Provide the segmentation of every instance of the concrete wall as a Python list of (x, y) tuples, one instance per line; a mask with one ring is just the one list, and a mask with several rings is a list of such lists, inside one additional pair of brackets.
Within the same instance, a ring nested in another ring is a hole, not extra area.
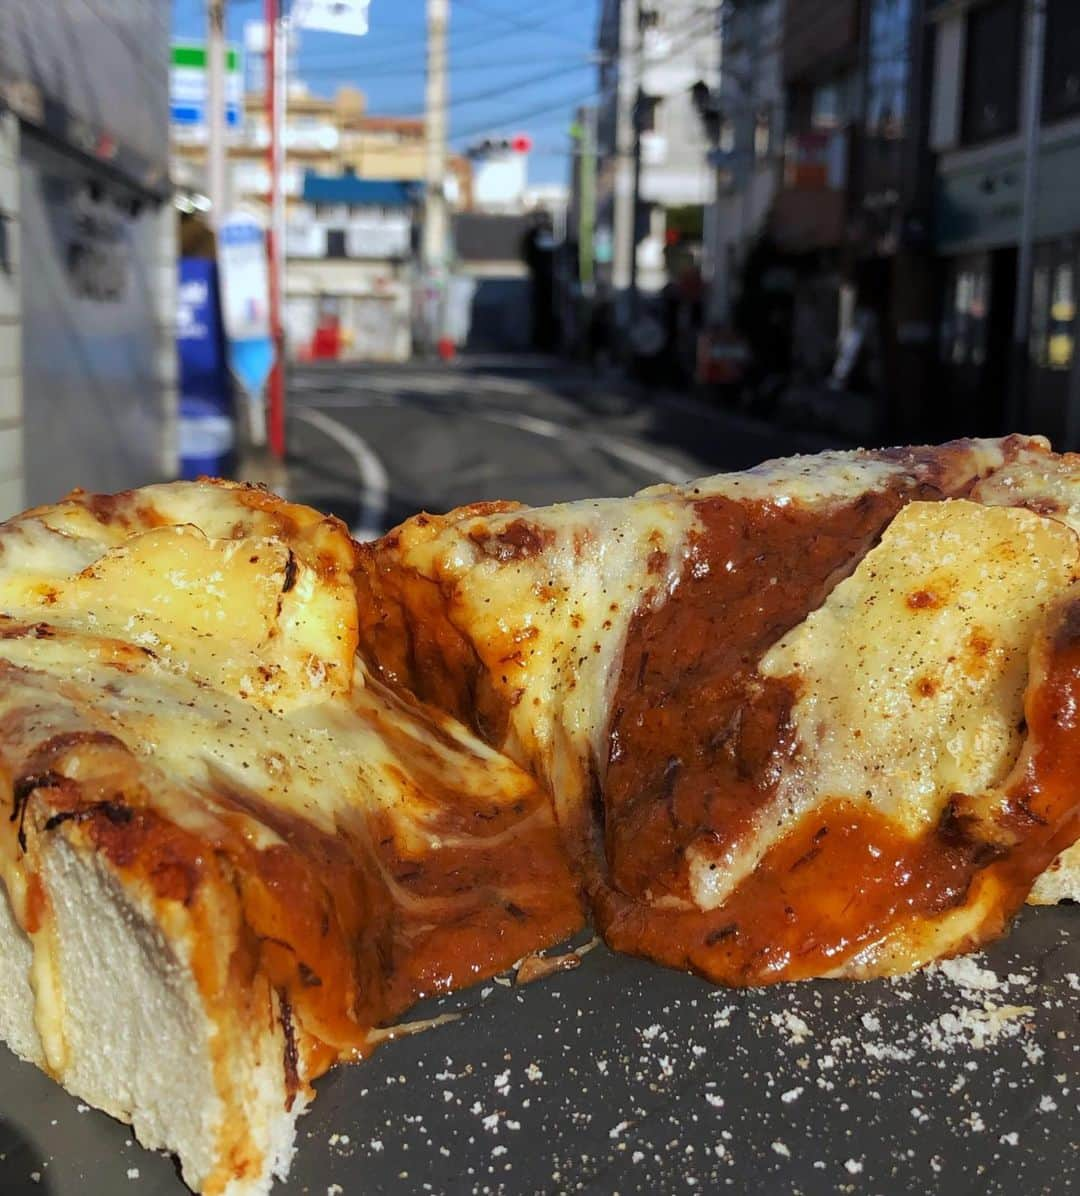
[(172, 219), (172, 208), (150, 204), (112, 180), (95, 202), (91, 188), (100, 181), (96, 169), (24, 131), (20, 157), (20, 211), (22, 262), (22, 357), (26, 491), (30, 503), (53, 501), (73, 486), (112, 491), (161, 480), (172, 472), (175, 384), (173, 306), (176, 268), (172, 245), (163, 235)]
[(101, 133), (107, 133), (112, 145), (110, 160), (115, 163), (137, 161), (149, 174), (141, 181), (163, 185), (168, 173), (168, 53), (172, 4), (155, 0), (0, 0), (0, 91), (24, 115), (43, 124), (62, 123), (69, 138), (94, 151)]
[(0, 0), (0, 212), (4, 228), (0, 270), (0, 518), (28, 503), (53, 500), (75, 485), (111, 491), (174, 476), (176, 465), (176, 364), (175, 349), (176, 223), (168, 189), (168, 57), (171, 7), (157, 0), (111, 0), (106, 5), (77, 0)]

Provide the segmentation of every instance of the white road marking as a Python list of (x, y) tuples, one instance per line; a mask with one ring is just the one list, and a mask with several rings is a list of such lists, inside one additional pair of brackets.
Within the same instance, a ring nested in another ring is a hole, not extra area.
[[(521, 431), (549, 439), (562, 440), (574, 437), (599, 449), (644, 474), (645, 478), (679, 484), (695, 476), (695, 472), (658, 453), (608, 434), (591, 431), (584, 427), (570, 427), (548, 419), (519, 412), (494, 411), (470, 407), (466, 412), (469, 416), (515, 428)], [(310, 392), (306, 401), (320, 408), (355, 410), (360, 409), (407, 407), (409, 403), (391, 389), (368, 386), (368, 395), (320, 395)], [(370, 448), (344, 425), (328, 416), (322, 417), (355, 440), (372, 456)], [(323, 414), (310, 407), (293, 408), (297, 418)], [(437, 413), (437, 408), (426, 408), (433, 414)], [(315, 420), (309, 420), (316, 426), (323, 426)], [(381, 463), (375, 458), (379, 469), (383, 469)]]
[(368, 540), (377, 538), (384, 533), (389, 494), (389, 478), (385, 467), (379, 457), (362, 438), (344, 424), (320, 411), (309, 408), (294, 408), (291, 417), (303, 421), (321, 431), (349, 454), (355, 464), (360, 485), (360, 508), (358, 521), (351, 533), (356, 540)]
[(666, 482), (677, 484), (685, 483), (695, 476), (695, 472), (682, 467), (646, 449), (606, 436), (600, 439), (600, 445), (607, 452), (626, 463)]
[[(580, 433), (583, 440), (590, 441), (603, 451), (659, 480), (675, 483), (685, 482), (692, 476), (690, 472), (666, 458), (647, 449), (630, 444), (608, 435), (595, 433), (582, 429)], [(516, 427), (533, 434), (554, 439), (566, 439), (570, 429), (546, 419), (515, 413), (477, 411), (471, 413), (482, 419)]]

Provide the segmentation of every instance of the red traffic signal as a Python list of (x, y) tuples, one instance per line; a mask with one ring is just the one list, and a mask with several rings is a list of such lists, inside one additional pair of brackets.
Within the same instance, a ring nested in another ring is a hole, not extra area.
[(531, 136), (524, 134), (517, 134), (510, 139), (510, 147), (513, 152), (518, 153), (528, 153), (532, 148), (533, 142)]

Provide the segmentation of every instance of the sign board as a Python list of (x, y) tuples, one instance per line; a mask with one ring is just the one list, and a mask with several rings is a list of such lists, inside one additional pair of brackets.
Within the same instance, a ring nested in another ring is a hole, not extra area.
[(368, 18), (369, 0), (295, 0), (289, 17), (293, 27), (363, 37), (368, 31)]
[[(204, 43), (174, 42), (171, 47), (170, 72), (170, 121), (173, 126), (190, 129), (205, 128), (208, 87), (206, 63), (207, 51)], [(230, 45), (226, 50), (225, 93), (225, 119), (227, 128), (237, 130), (242, 126), (244, 87), (240, 49)]]
[(222, 296), (222, 312), (230, 368), (250, 401), (251, 434), (254, 444), (265, 442), (265, 424), (261, 397), (274, 363), (274, 347), (271, 333), (269, 303), (269, 272), (265, 229), (253, 215), (242, 210), (228, 215), (218, 228), (218, 259)]
[(269, 309), (269, 273), (266, 249), (266, 231), (257, 218), (245, 211), (236, 211), (227, 216), (218, 230), (218, 252), (223, 294), (223, 318), (226, 335), (231, 341), (270, 336)]

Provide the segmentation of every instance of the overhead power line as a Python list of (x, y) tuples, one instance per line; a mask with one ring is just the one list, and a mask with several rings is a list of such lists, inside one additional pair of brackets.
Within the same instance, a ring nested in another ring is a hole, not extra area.
[[(425, 68), (422, 63), (399, 66), (382, 63), (375, 69), (358, 64), (355, 59), (350, 62), (328, 66), (318, 63), (318, 74), (324, 77), (337, 77), (347, 73), (355, 75), (359, 83), (375, 78), (422, 76)], [(510, 67), (527, 66), (537, 66), (538, 57), (534, 54), (529, 56), (509, 59), (489, 57), (481, 61), (452, 62), (453, 71), (460, 74), (486, 73)], [(544, 56), (544, 60), (556, 66), (575, 62), (583, 66), (597, 66), (599, 61), (594, 54), (566, 54)]]
[[(465, 28), (452, 25), (450, 33), (450, 45), (451, 55), (470, 49), (477, 49), (502, 43), (516, 36), (516, 32), (543, 32), (543, 21), (533, 22), (512, 18), (514, 26), (498, 31), (493, 31), (488, 20), (482, 27), (472, 26)], [(387, 41), (380, 38), (375, 42), (369, 42), (365, 39), (359, 40), (353, 55), (380, 54), (387, 49), (408, 46), (410, 50), (421, 55), (425, 54), (425, 42), (419, 27), (413, 33)], [(567, 38), (567, 42), (581, 53), (587, 53), (592, 47), (591, 42)], [(328, 50), (324, 52), (310, 54), (313, 60), (340, 59), (340, 51)], [(552, 11), (579, 9), (583, 0), (570, 0), (569, 3), (546, 10), (549, 17)], [(465, 39), (460, 42), (455, 34), (459, 34)], [(462, 0), (455, 0), (459, 5)]]
[[(478, 91), (463, 94), (453, 93), (445, 106), (446, 110), (453, 110), (497, 96), (505, 94), (507, 90), (517, 91), (536, 86), (545, 82), (578, 72), (590, 69), (588, 63), (578, 63), (554, 71), (550, 70), (529, 76), (505, 79), (494, 85)], [(419, 116), (424, 114), (425, 109), (414, 109), (396, 113), (402, 116)]]
[[(456, 0), (456, 2), (467, 10), (471, 9), (501, 22), (518, 32), (528, 32), (581, 46), (579, 39), (570, 37), (564, 33), (550, 27), (551, 8), (545, 9), (545, 18), (539, 21), (527, 21), (518, 16), (475, 0)], [(574, 0), (573, 4), (566, 7), (580, 7), (580, 0)]]
[[(599, 99), (617, 90), (617, 76), (606, 88), (594, 87), (584, 94), (564, 97), (559, 100), (502, 115), (453, 134), (452, 140), (456, 142), (490, 131), (496, 127), (519, 123), (547, 113), (570, 108)], [(693, 24), (674, 37), (666, 52), (648, 61), (646, 65), (654, 64), (668, 60), (688, 49), (701, 37), (705, 26), (715, 28), (713, 11), (704, 14), (704, 23)]]

